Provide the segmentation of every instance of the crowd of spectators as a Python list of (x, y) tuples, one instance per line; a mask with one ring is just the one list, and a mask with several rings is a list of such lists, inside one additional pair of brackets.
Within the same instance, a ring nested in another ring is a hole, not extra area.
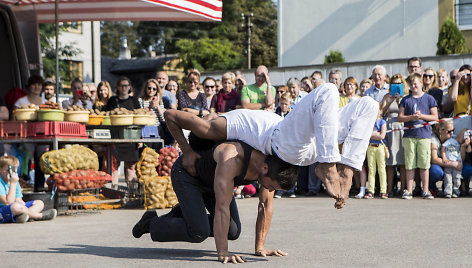
[[(343, 73), (339, 70), (330, 70), (327, 80), (339, 87), (340, 109), (356, 98), (371, 97), (379, 103), (380, 113), (374, 127), (363, 168), (355, 173), (352, 192), (355, 197), (370, 199), (377, 195), (384, 199), (394, 196), (410, 199), (415, 195), (431, 200), (440, 193), (446, 198), (469, 194), (470, 177), (472, 173), (470, 135), (468, 130), (472, 129), (472, 120), (468, 116), (430, 126), (408, 129), (403, 128), (445, 118), (470, 114), (471, 102), (471, 66), (467, 65), (448, 71), (444, 69), (423, 68), (420, 58), (415, 57), (408, 60), (406, 68), (409, 74), (406, 78), (401, 74), (388, 74), (382, 65), (374, 66), (370, 77), (348, 77), (343, 80)], [(173, 145), (173, 139), (167, 128), (163, 115), (167, 109), (178, 109), (203, 117), (211, 117), (239, 108), (264, 110), (284, 117), (309, 93), (325, 82), (321, 71), (315, 71), (309, 76), (301, 78), (290, 77), (285, 85), (274, 87), (271, 83), (268, 68), (262, 65), (255, 68), (255, 83), (248, 85), (242, 73), (225, 72), (221, 78), (209, 77), (201, 78), (199, 70), (191, 70), (183, 80), (183, 87), (175, 80), (170, 79), (165, 71), (161, 71), (145, 82), (139, 97), (135, 95), (130, 79), (124, 77), (119, 78), (113, 90), (108, 81), (100, 81), (97, 85), (87, 84), (77, 79), (70, 84), (72, 97), (62, 102), (63, 109), (73, 105), (107, 111), (123, 107), (130, 110), (146, 108), (154, 112), (159, 133), (167, 145)], [(0, 103), (0, 115), (2, 119), (8, 118), (8, 107), (18, 107), (23, 104), (39, 105), (54, 100), (55, 84), (50, 81), (43, 81), (41, 77), (33, 76), (29, 79), (27, 91), (20, 94), (14, 104)], [(321, 181), (315, 174), (316, 163), (310, 166), (300, 168), (297, 186), (289, 191), (276, 192), (275, 197), (317, 196), (323, 189)], [(118, 181), (116, 170), (120, 161), (124, 161), (126, 181), (136, 180), (135, 166), (139, 151), (138, 144), (114, 146), (112, 166), (114, 173), (113, 185)], [(33, 159), (37, 162), (47, 146), (28, 144)], [(254, 194), (256, 184), (245, 188), (235, 189), (236, 195)], [(38, 167), (34, 185), (44, 185), (44, 176)], [(95, 150), (106, 160), (105, 147), (93, 146)]]

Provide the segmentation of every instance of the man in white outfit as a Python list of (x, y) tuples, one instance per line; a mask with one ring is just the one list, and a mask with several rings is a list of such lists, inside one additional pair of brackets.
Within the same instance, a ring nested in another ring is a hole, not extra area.
[[(329, 194), (337, 200), (335, 207), (339, 208), (343, 206), (348, 195), (352, 180), (353, 168), (360, 170), (363, 162), (374, 123), (378, 113), (378, 103), (371, 98), (363, 98), (354, 101), (343, 108), (339, 109), (339, 94), (335, 84), (327, 83), (317, 88), (301, 100), (297, 105), (283, 120), (272, 113), (261, 111), (235, 110), (209, 121), (204, 120), (179, 111), (169, 111), (165, 113), (166, 120), (169, 129), (180, 146), (184, 156), (184, 165), (190, 173), (195, 172), (191, 168), (192, 164), (199, 156), (190, 147), (182, 134), (182, 129), (189, 129), (198, 137), (214, 140), (237, 139), (243, 141), (264, 154), (275, 154), (283, 160), (291, 164), (304, 166), (319, 162), (315, 172), (322, 180)], [(342, 154), (338, 149), (338, 143), (344, 143)]]

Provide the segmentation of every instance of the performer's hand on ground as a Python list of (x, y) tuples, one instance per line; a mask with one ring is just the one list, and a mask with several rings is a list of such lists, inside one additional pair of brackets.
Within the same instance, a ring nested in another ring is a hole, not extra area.
[(234, 263), (234, 264), (247, 262), (245, 258), (244, 257), (239, 255), (231, 254), (227, 253), (229, 254), (219, 255), (218, 257), (218, 261), (223, 263), (224, 264), (228, 263), (229, 262)]
[(189, 151), (183, 154), (183, 166), (191, 176), (196, 176), (195, 161), (200, 158), (200, 155), (197, 153), (193, 151)]
[(255, 255), (264, 257), (269, 256), (280, 256), (278, 257), (286, 256), (289, 254), (281, 250), (276, 250), (260, 249), (255, 252)]

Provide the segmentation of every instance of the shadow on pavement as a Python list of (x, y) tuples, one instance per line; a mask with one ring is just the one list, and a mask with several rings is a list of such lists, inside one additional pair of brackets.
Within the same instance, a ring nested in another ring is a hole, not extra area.
[[(41, 253), (64, 254), (82, 254), (124, 259), (148, 259), (171, 260), (194, 261), (214, 261), (217, 259), (217, 255), (215, 251), (185, 249), (165, 248), (146, 248), (124, 247), (114, 247), (74, 244), (68, 244), (61, 248), (49, 248), (49, 250), (40, 251), (30, 250), (11, 250), (6, 252), (19, 253)], [(247, 262), (254, 262), (267, 261), (267, 259), (260, 257), (256, 257), (242, 253), (232, 252), (234, 253), (242, 255), (246, 258)]]

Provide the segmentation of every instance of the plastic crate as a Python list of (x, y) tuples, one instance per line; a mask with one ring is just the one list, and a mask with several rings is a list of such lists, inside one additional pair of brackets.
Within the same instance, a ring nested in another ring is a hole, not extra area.
[[(66, 193), (56, 192), (54, 198), (54, 209), (55, 207), (59, 215), (75, 215), (79, 213), (95, 213), (100, 212), (99, 202), (82, 202), (78, 201), (78, 197), (98, 197), (100, 192), (100, 188), (93, 189), (86, 189), (74, 190)], [(90, 208), (85, 209), (83, 205), (89, 205)]]
[(0, 121), (0, 138), (5, 139), (26, 138), (27, 136), (27, 123), (23, 122), (15, 121)]
[(122, 126), (114, 126), (110, 128), (111, 132), (111, 135), (112, 139), (140, 139), (141, 137), (142, 131), (142, 127), (138, 126), (130, 126), (126, 127)]
[(159, 138), (160, 136), (159, 137), (158, 127), (156, 126), (144, 126), (142, 130), (142, 138)]
[(73, 122), (67, 122), (48, 121), (44, 122), (33, 122), (29, 123), (28, 127), (27, 136), (33, 138), (49, 138), (53, 137), (74, 138), (87, 138), (86, 129), (84, 124)]

